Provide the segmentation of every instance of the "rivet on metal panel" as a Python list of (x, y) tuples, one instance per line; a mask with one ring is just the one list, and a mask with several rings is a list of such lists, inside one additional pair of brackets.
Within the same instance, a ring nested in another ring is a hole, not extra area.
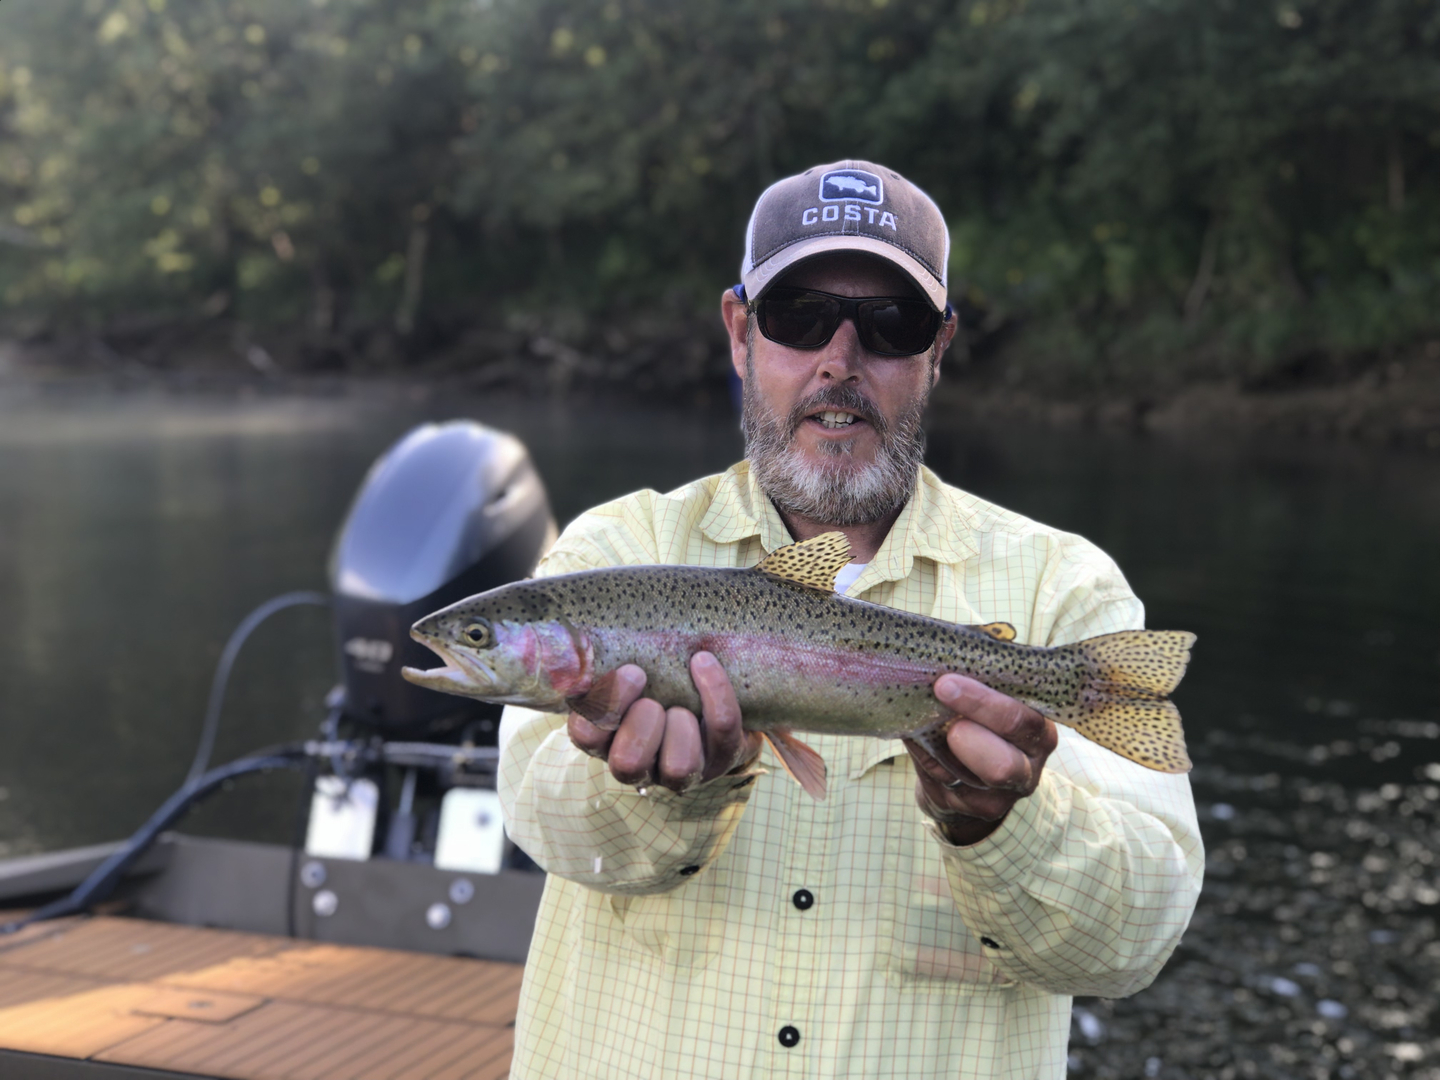
[(452, 918), (451, 911), (448, 905), (438, 902), (433, 904), (427, 909), (425, 917), (427, 925), (434, 930), (442, 930), (449, 926)]

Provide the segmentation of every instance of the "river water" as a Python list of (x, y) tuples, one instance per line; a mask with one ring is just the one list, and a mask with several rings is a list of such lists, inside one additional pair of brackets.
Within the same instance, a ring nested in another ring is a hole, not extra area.
[[(1177, 443), (1118, 434), (964, 426), (932, 415), (928, 459), (943, 478), (1010, 508), (1093, 539), (1116, 558), (1147, 607), (1149, 626), (1193, 630), (1200, 638), (1180, 692), (1210, 861), (1206, 894), (1186, 945), (1141, 1005), (1093, 1003), (1075, 1038), (1074, 1072), (1098, 1075), (1426, 1075), (1440, 1051), (1431, 1001), (1440, 985), (1436, 819), (1440, 771), (1440, 459), (1340, 446), (1238, 443), (1227, 437)], [(643, 486), (664, 490), (727, 465), (741, 453), (735, 416), (728, 409), (474, 398), (382, 387), (239, 394), (173, 393), (14, 387), (0, 390), (0, 856), (113, 839), (128, 833), (181, 782), (191, 758), (214, 664), (231, 629), (257, 604), (288, 589), (325, 589), (325, 555), (368, 464), (415, 423), (465, 416), (514, 432), (530, 446), (562, 523), (591, 504)], [(234, 672), (215, 761), (313, 732), (334, 670), (326, 613), (300, 608), (276, 615), (252, 638)], [(267, 777), (220, 796), (186, 823), (198, 832), (285, 841), (293, 833), (297, 787), (294, 777)], [(1234, 1047), (1262, 1030), (1271, 1048), (1252, 1060)]]

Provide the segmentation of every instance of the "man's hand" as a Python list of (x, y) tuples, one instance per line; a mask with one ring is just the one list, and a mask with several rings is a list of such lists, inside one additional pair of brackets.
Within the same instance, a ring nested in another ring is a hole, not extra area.
[(759, 754), (761, 736), (742, 730), (740, 709), (732, 685), (718, 660), (708, 652), (698, 652), (691, 660), (690, 671), (702, 703), (703, 726), (692, 711), (676, 707), (665, 709), (656, 700), (640, 697), (647, 679), (641, 667), (626, 664), (617, 671), (619, 697), (614, 713), (593, 723), (573, 711), (566, 727), (573, 744), (586, 753), (606, 760), (613, 776), (623, 784), (641, 786), (656, 783), (678, 792), (731, 771)]
[[(937, 821), (950, 841), (960, 846), (975, 843), (992, 833), (1017, 801), (1035, 792), (1046, 761), (1058, 742), (1055, 724), (1031, 708), (972, 679), (948, 673), (935, 681), (934, 692), (937, 700), (957, 717), (946, 733), (945, 745), (959, 770), (951, 770), (914, 742), (904, 740), (917, 770), (916, 798), (923, 812)], [(969, 777), (969, 782), (957, 782), (954, 772)]]

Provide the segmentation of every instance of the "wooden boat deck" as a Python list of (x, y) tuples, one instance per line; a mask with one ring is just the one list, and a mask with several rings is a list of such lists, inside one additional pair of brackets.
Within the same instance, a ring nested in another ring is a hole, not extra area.
[(118, 917), (95, 917), (35, 925), (0, 941), (0, 1050), (175, 1074), (250, 1080), (499, 1080), (507, 1075), (523, 965), (308, 941)]

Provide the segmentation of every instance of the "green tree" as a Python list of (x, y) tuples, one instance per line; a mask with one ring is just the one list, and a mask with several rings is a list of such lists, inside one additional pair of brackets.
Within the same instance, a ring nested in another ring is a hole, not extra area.
[(0, 6), (0, 305), (62, 324), (204, 311), (307, 327), (312, 334), (525, 322), (579, 339), (603, 326), (710, 324), (717, 290), (733, 280), (746, 213), (764, 183), (818, 162), (862, 156), (896, 166), (936, 195), (953, 225), (952, 279), (977, 335), (1005, 328), (1011, 365), (1056, 386), (1151, 385), (1218, 374), (1265, 380), (1305, 363), (1362, 360), (1435, 333), (1440, 213), (1434, 182), (1440, 138), (1440, 8), (1413, 0), (1298, 0), (1275, 7), (1236, 0), (785, 0), (682, 4), (651, 0), (9, 0)]

